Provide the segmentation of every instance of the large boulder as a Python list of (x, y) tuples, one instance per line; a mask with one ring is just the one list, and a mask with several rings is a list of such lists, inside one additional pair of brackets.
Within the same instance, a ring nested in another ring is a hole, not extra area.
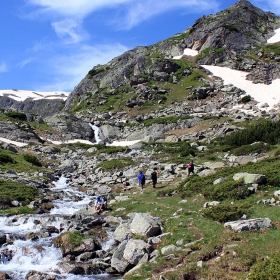
[(59, 165), (59, 170), (62, 172), (66, 172), (71, 173), (76, 170), (77, 166), (76, 162), (70, 159), (66, 159), (68, 160), (62, 161), (62, 162), (60, 166)]
[(161, 231), (162, 223), (160, 219), (156, 217), (152, 217), (151, 215), (143, 213), (136, 213), (132, 221), (130, 228), (132, 233), (149, 237), (155, 236), (161, 234)]
[(115, 240), (118, 241), (122, 241), (128, 239), (128, 238), (131, 234), (130, 225), (126, 223), (122, 223), (115, 229), (117, 230), (115, 230), (113, 235)]
[(123, 257), (124, 252), (127, 242), (126, 240), (119, 245), (117, 249), (114, 253), (111, 259), (111, 267), (115, 269), (116, 271), (120, 273), (124, 273), (128, 267), (129, 266), (129, 262)]
[(146, 260), (148, 260), (148, 254), (150, 253), (151, 249), (151, 245), (148, 244), (142, 240), (135, 239), (131, 239), (127, 242), (123, 255), (124, 259), (126, 259), (130, 264), (135, 265), (145, 256), (146, 256)]
[(107, 141), (109, 141), (113, 139), (117, 138), (121, 136), (121, 132), (120, 127), (109, 125), (102, 125), (100, 128), (100, 132), (102, 140)]
[(71, 243), (71, 239), (74, 233), (70, 232), (65, 232), (56, 238), (54, 243), (56, 247), (60, 247), (64, 256), (68, 255), (69, 254), (75, 255), (77, 256), (85, 252), (91, 252), (95, 250), (96, 246), (93, 239), (91, 238), (83, 239), (81, 243), (79, 244), (75, 244)]
[(241, 173), (237, 173), (233, 176), (233, 180), (237, 181), (242, 180), (246, 184), (262, 184), (266, 182), (266, 178), (265, 175), (259, 174), (253, 174), (245, 172)]
[(243, 220), (236, 221), (230, 222), (228, 222), (224, 224), (224, 228), (228, 229), (232, 229), (234, 232), (238, 232), (254, 230), (259, 230), (263, 228), (267, 228), (271, 227), (271, 220), (268, 218), (255, 218), (257, 219)]
[(64, 141), (75, 139), (85, 139), (90, 141), (95, 142), (95, 138), (94, 131), (89, 124), (90, 123), (85, 122), (78, 118), (70, 114), (66, 113), (62, 113), (49, 117), (45, 119), (46, 123), (53, 127), (56, 130), (60, 132), (60, 135), (56, 134), (57, 135), (51, 135), (50, 139), (56, 136), (57, 140)]
[[(29, 125), (25, 125), (15, 124), (11, 122), (0, 122), (0, 137), (8, 139), (12, 141), (28, 143), (40, 143), (42, 144), (44, 142), (33, 130)], [(10, 150), (9, 146), (5, 147)], [(17, 150), (14, 151), (17, 152)]]

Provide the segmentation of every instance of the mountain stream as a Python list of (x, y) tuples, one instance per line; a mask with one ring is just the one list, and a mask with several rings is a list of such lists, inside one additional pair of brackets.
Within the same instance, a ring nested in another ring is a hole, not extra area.
[[(68, 186), (67, 181), (65, 177), (61, 177), (58, 182), (54, 182), (55, 186), (51, 191), (58, 192), (64, 192), (63, 199), (59, 199), (54, 202), (55, 206), (49, 214), (43, 214), (39, 215), (33, 214), (30, 215), (26, 214), (11, 216), (4, 216), (0, 217), (0, 238), (6, 237), (6, 242), (0, 248), (0, 271), (9, 275), (14, 280), (23, 280), (28, 272), (32, 270), (45, 273), (49, 275), (58, 275), (53, 279), (80, 280), (97, 280), (120, 279), (106, 274), (90, 275), (85, 276), (81, 275), (66, 274), (60, 271), (58, 264), (63, 258), (60, 248), (53, 247), (53, 239), (63, 232), (63, 224), (67, 222), (67, 217), (88, 205), (91, 199), (86, 194), (73, 189)], [(43, 238), (25, 240), (24, 236), (30, 232), (34, 233), (38, 232), (44, 227), (53, 227), (60, 229), (60, 233), (51, 233), (51, 236)], [(113, 240), (110, 238), (102, 249), (106, 251)], [(79, 197), (76, 201), (69, 199), (74, 196)]]

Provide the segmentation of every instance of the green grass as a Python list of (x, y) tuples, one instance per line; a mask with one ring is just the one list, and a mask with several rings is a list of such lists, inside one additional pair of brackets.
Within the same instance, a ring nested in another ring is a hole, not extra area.
[(211, 52), (218, 53), (222, 52), (226, 49), (224, 48), (209, 48), (211, 47), (207, 48), (201, 51), (199, 55), (196, 59), (196, 61), (198, 61), (208, 56), (210, 56), (210, 54)]
[(34, 214), (37, 212), (32, 208), (30, 208), (26, 206), (23, 206), (19, 207), (14, 207), (3, 210), (0, 210), (0, 215), (10, 215), (27, 214)]
[[(181, 250), (174, 253), (174, 259), (168, 259), (161, 254), (157, 259), (157, 264), (146, 263), (138, 275), (128, 276), (127, 280), (148, 278), (152, 276), (156, 278), (161, 274), (168, 279), (184, 279), (183, 275), (191, 271), (199, 279), (245, 279), (248, 275), (251, 267), (263, 257), (268, 256), (277, 251), (280, 243), (279, 218), (279, 210), (277, 206), (273, 207), (258, 202), (264, 199), (273, 197), (273, 192), (280, 187), (280, 183), (274, 186), (268, 184), (259, 188), (258, 193), (236, 200), (234, 196), (223, 199), (217, 208), (203, 210), (203, 206), (206, 201), (212, 201), (203, 195), (205, 188), (222, 175), (227, 175), (229, 179), (237, 172), (242, 171), (265, 174), (269, 182), (274, 180), (274, 171), (279, 168), (280, 159), (272, 159), (268, 161), (251, 164), (236, 168), (228, 168), (219, 171), (214, 175), (203, 178), (192, 176), (187, 179), (188, 183), (183, 186), (185, 190), (191, 188), (193, 180), (199, 182), (200, 187), (187, 195), (185, 203), (178, 203), (182, 200), (180, 188), (175, 187), (174, 182), (165, 184), (159, 180), (156, 190), (147, 184), (142, 195), (136, 194), (134, 189), (126, 195), (132, 196), (131, 200), (115, 203), (113, 209), (121, 207), (127, 208), (121, 215), (125, 216), (130, 213), (136, 212), (149, 213), (162, 219), (164, 232), (169, 234), (163, 238), (157, 248), (159, 251), (165, 246), (172, 244), (176, 245), (177, 240), (182, 240), (183, 244), (196, 242), (188, 247), (194, 251), (190, 254)], [(223, 221), (240, 218), (244, 213), (250, 218), (269, 217), (272, 221), (274, 227), (261, 231), (236, 233), (224, 228)], [(213, 259), (217, 256), (221, 255), (222, 251), (226, 252), (218, 262), (207, 262), (208, 259)], [(197, 260), (203, 260), (203, 268), (199, 270), (196, 266)], [(219, 200), (217, 196), (211, 198)], [(182, 249), (187, 248), (181, 245)]]
[(76, 246), (82, 244), (85, 239), (88, 238), (88, 237), (84, 235), (79, 231), (73, 231), (69, 232), (65, 232), (63, 233), (55, 239), (55, 245), (61, 247), (63, 251), (68, 250), (74, 250)]
[(272, 52), (276, 54), (274, 55), (280, 55), (280, 43), (275, 43), (273, 44), (267, 44), (262, 47), (262, 49), (266, 55), (267, 54), (269, 57), (271, 52), (272, 54)]
[(124, 158), (116, 159), (112, 159), (102, 162), (97, 165), (95, 169), (101, 167), (103, 171), (116, 170), (120, 170), (125, 167), (127, 166), (136, 165), (136, 163), (129, 157), (122, 157)]
[[(44, 167), (44, 163), (35, 156), (30, 154), (17, 154), (7, 150), (0, 150), (0, 168), (4, 171), (9, 170), (13, 170), (17, 172), (35, 172), (43, 169), (48, 170)], [(10, 159), (4, 163), (3, 158)]]
[(183, 118), (176, 116), (168, 116), (170, 117), (157, 118), (144, 120), (143, 122), (145, 126), (151, 126), (153, 124), (160, 124), (175, 123), (179, 120), (183, 119), (187, 119), (187, 117)]
[(39, 197), (39, 190), (34, 187), (23, 184), (18, 182), (7, 180), (0, 180), (0, 198), (3, 202), (3, 200), (8, 201), (16, 200), (20, 202), (24, 205), (25, 205)]
[(149, 151), (155, 151), (155, 152), (152, 156), (153, 160), (158, 160), (162, 162), (178, 163), (185, 163), (189, 161), (191, 159), (197, 154), (197, 150), (195, 148), (191, 147), (189, 143), (184, 141), (180, 141), (182, 142), (171, 143), (165, 142), (167, 143), (145, 143), (145, 147), (142, 149)]
[(184, 33), (174, 35), (174, 36), (168, 39), (168, 40), (173, 42), (176, 43), (176, 42), (189, 37), (190, 33), (189, 31)]

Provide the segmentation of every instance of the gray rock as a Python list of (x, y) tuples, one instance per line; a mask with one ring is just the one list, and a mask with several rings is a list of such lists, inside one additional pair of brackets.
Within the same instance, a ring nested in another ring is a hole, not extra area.
[(120, 127), (109, 125), (102, 125), (100, 128), (100, 132), (102, 136), (103, 134), (103, 139), (101, 140), (110, 141), (121, 136), (121, 132)]
[(137, 234), (149, 237), (155, 236), (160, 234), (161, 232), (162, 223), (159, 218), (150, 216), (149, 214), (140, 213), (136, 213), (133, 219), (130, 227), (131, 231), (133, 234)]
[(126, 223), (121, 223), (116, 229), (114, 232), (113, 237), (114, 235), (114, 239), (121, 242), (122, 241), (128, 239), (129, 236), (131, 236), (130, 224)]
[(142, 240), (136, 239), (130, 239), (127, 243), (125, 248), (124, 251), (123, 256), (130, 264), (135, 265), (145, 256), (151, 251), (151, 246)]
[(172, 244), (173, 245), (170, 245), (166, 246), (161, 249), (161, 253), (164, 255), (168, 255), (180, 250), (182, 250), (182, 248), (180, 247), (178, 247)]
[(220, 184), (224, 183), (226, 179), (225, 177), (220, 177), (222, 178), (216, 179), (213, 183), (213, 185)]
[(75, 163), (76, 162), (70, 159), (66, 159), (68, 160), (62, 161), (62, 162), (60, 166), (59, 165), (59, 170), (63, 172), (66, 172), (71, 173), (75, 171), (77, 167), (77, 164)]
[(266, 182), (266, 178), (265, 175), (257, 174), (253, 174), (245, 172), (241, 173), (237, 173), (233, 176), (233, 180), (237, 181), (242, 180), (246, 184), (262, 184)]
[(221, 203), (217, 201), (211, 201), (213, 202), (208, 202), (204, 203), (203, 208), (207, 208), (218, 205)]
[(252, 219), (244, 221), (243, 220), (231, 222), (228, 222), (224, 224), (224, 228), (228, 229), (232, 229), (233, 231), (238, 232), (254, 230), (259, 230), (263, 228), (267, 228), (271, 227), (271, 220), (268, 218), (255, 218), (257, 219)]
[(111, 261), (111, 265), (114, 269), (120, 273), (124, 273), (129, 265), (129, 263), (125, 258), (124, 260), (123, 255), (127, 242), (126, 240), (119, 245), (117, 249), (113, 254)]
[(280, 190), (274, 192), (274, 197), (278, 198), (279, 200), (280, 196)]

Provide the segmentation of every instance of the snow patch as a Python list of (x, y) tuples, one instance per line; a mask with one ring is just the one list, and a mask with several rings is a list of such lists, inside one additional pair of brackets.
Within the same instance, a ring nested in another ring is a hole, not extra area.
[(207, 65), (200, 65), (203, 67), (213, 73), (213, 75), (219, 77), (223, 80), (225, 85), (231, 84), (238, 88), (239, 88), (245, 91), (247, 95), (249, 95), (259, 102), (258, 106), (260, 107), (266, 102), (268, 106), (272, 107), (280, 102), (280, 94), (279, 90), (280, 86), (280, 79), (273, 80), (270, 85), (262, 84), (254, 84), (252, 81), (246, 80), (246, 75), (248, 75), (248, 72), (230, 69), (231, 68), (217, 66)]
[(13, 90), (0, 90), (0, 96), (7, 97), (20, 102), (30, 98), (33, 100), (48, 99), (61, 99), (65, 101), (69, 95), (71, 93), (69, 92), (64, 92), (60, 91), (54, 92), (42, 92), (23, 90), (19, 90), (15, 89)]

